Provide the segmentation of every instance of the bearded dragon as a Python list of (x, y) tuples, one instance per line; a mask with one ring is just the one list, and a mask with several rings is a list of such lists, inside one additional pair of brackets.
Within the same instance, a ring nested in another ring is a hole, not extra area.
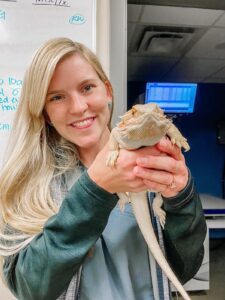
[[(107, 161), (107, 165), (113, 167), (115, 166), (119, 155), (119, 151), (121, 148), (130, 150), (137, 149), (144, 146), (153, 146), (165, 136), (169, 137), (172, 143), (181, 148), (182, 146), (187, 152), (190, 148), (186, 139), (182, 135), (175, 125), (165, 115), (162, 109), (154, 103), (150, 103), (143, 105), (136, 105), (122, 116), (120, 122), (111, 132), (109, 142), (109, 155)], [(123, 193), (117, 194), (120, 198), (119, 202), (120, 206), (124, 206), (126, 202), (131, 202), (132, 208), (139, 227), (150, 250), (153, 256), (168, 278), (185, 300), (190, 300), (190, 298), (170, 267), (158, 243), (152, 226), (147, 197), (147, 191), (139, 193)], [(164, 226), (165, 220), (165, 213), (161, 207), (162, 201), (161, 195), (157, 193), (153, 203), (154, 214), (159, 216), (161, 225)]]

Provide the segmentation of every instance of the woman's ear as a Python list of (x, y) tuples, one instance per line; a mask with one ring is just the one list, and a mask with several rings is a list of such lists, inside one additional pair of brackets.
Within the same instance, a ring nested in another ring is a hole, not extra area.
[(104, 82), (105, 84), (108, 96), (112, 99), (111, 100), (112, 102), (113, 92), (113, 91), (111, 83), (107, 80), (107, 81)]

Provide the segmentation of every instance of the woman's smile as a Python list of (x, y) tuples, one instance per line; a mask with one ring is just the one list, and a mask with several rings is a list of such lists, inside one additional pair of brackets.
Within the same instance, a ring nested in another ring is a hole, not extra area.
[(70, 124), (70, 126), (71, 126), (78, 129), (84, 129), (88, 128), (92, 126), (95, 120), (95, 117), (88, 117), (90, 118), (86, 118), (82, 120), (76, 121)]

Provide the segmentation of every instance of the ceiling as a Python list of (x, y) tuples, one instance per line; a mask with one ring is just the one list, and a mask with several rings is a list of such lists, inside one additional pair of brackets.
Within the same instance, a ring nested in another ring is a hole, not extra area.
[[(128, 1), (128, 56), (127, 60), (128, 72), (128, 81), (150, 81), (173, 82), (200, 82), (225, 83), (225, 7), (223, 6), (218, 9), (209, 5), (207, 8), (194, 7), (190, 7), (190, 0), (189, 7), (184, 7), (181, 0), (173, 0), (173, 6), (169, 5), (170, 0), (152, 1), (161, 5), (145, 4), (149, 1), (136, 1), (137, 4), (131, 4), (135, 1)], [(205, 4), (214, 2), (205, 0)], [(180, 6), (174, 6), (175, 1)], [(167, 7), (164, 3), (168, 4)], [(200, 0), (195, 2), (201, 2)]]

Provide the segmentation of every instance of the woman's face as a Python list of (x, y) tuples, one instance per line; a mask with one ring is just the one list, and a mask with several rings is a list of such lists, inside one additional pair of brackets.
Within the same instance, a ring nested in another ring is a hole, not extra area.
[(48, 89), (45, 107), (45, 112), (47, 113), (49, 120), (60, 135), (77, 146), (79, 152), (86, 151), (94, 147), (100, 148), (107, 142), (109, 135), (109, 130), (107, 126), (110, 118), (110, 112), (107, 104), (112, 101), (112, 97), (109, 83), (102, 82), (93, 68), (87, 61), (78, 54), (74, 54), (66, 58), (57, 65)]

